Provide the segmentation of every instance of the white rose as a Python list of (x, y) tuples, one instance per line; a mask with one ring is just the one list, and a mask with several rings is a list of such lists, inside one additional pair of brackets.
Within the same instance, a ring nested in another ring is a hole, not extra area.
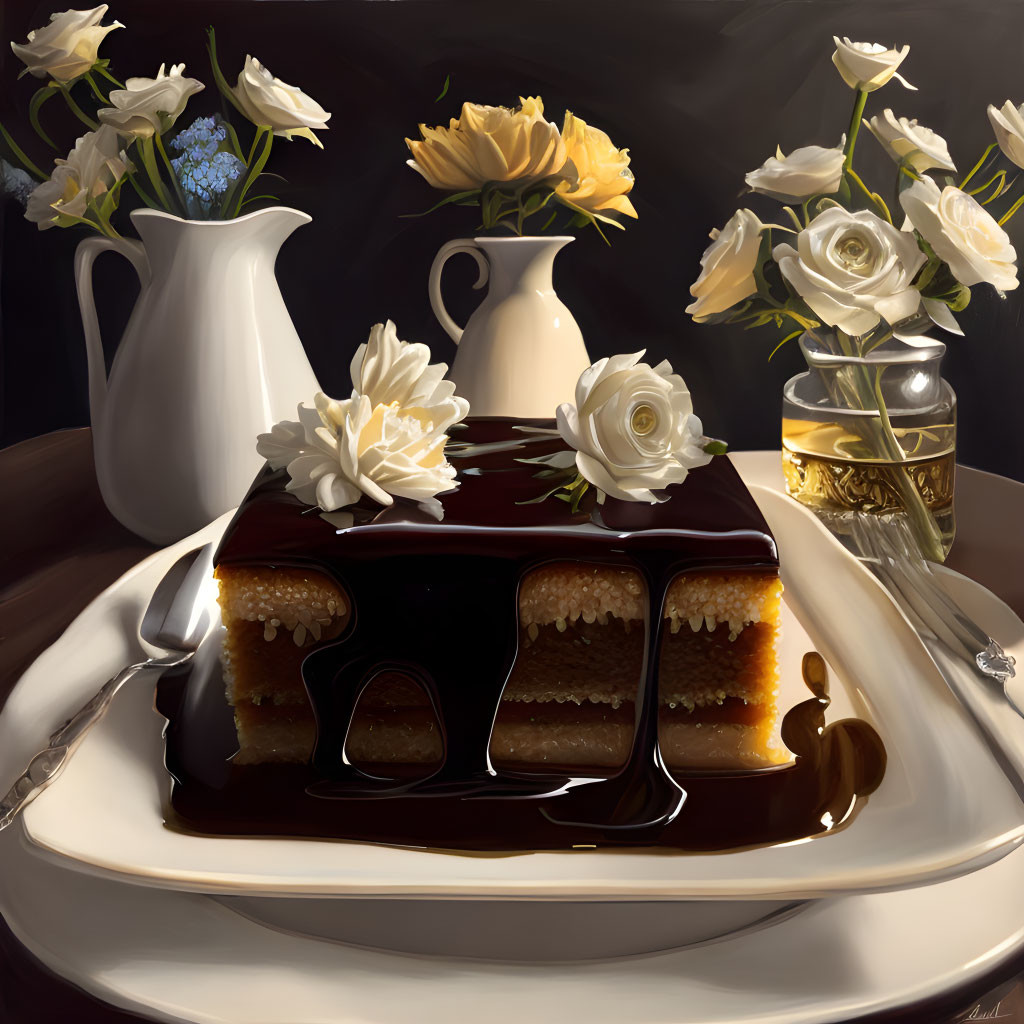
[(38, 185), (28, 199), (25, 216), (43, 230), (60, 223), (61, 215), (83, 218), (91, 202), (109, 190), (132, 168), (120, 146), (118, 134), (112, 127), (103, 125), (96, 131), (87, 133), (78, 139), (75, 146), (66, 159), (57, 159), (50, 179)]
[(12, 50), (33, 76), (41, 78), (48, 76), (59, 82), (68, 82), (89, 71), (96, 62), (99, 44), (110, 31), (124, 26), (116, 21), (106, 26), (99, 25), (109, 6), (105, 4), (88, 11), (70, 10), (50, 15), (50, 24), (28, 33), (27, 44), (11, 43)]
[(1024, 104), (1017, 109), (1008, 99), (1000, 110), (990, 104), (987, 109), (989, 118), (1001, 151), (1017, 166), (1024, 168)]
[(972, 196), (953, 186), (948, 186), (941, 190), (932, 179), (925, 178), (915, 182), (900, 194), (901, 205), (913, 226), (948, 266), (959, 282), (968, 286), (987, 282), (1003, 293), (1017, 287), (1016, 252), (1008, 236), (995, 220)]
[(846, 139), (845, 134), (836, 148), (809, 146), (796, 149), (787, 156), (778, 147), (776, 156), (770, 158), (758, 169), (748, 173), (745, 177), (746, 184), (754, 191), (765, 194), (783, 202), (798, 202), (815, 195), (834, 193), (840, 188), (845, 157), (843, 152)]
[(327, 121), (332, 116), (300, 89), (274, 77), (257, 59), (247, 55), (236, 85), (232, 91), (243, 113), (256, 125), (270, 127), (275, 135), (287, 138), (305, 137), (321, 148), (324, 148), (312, 129), (327, 130)]
[(758, 291), (754, 273), (761, 242), (762, 223), (750, 209), (741, 209), (736, 212), (721, 231), (714, 229), (711, 233), (712, 243), (705, 251), (701, 259), (702, 272), (689, 290), (696, 300), (685, 309), (698, 322), (724, 311)]
[(313, 409), (299, 405), (299, 422), (283, 421), (257, 439), (257, 450), (275, 470), (286, 467), (290, 478), (287, 488), (304, 502), (330, 512), (356, 502), (364, 494), (385, 507), (399, 496), (418, 502), (421, 508), (440, 518), (441, 506), (435, 496), (457, 486), (455, 470), (445, 459), (446, 430), (467, 415), (470, 406), (464, 399), (453, 397), (454, 384), (440, 379), (447, 368), (444, 364), (430, 365), (427, 346), (399, 341), (393, 322), (373, 327), (368, 342), (359, 348), (352, 364), (354, 391), (349, 399), (339, 401), (318, 393)]
[(694, 414), (687, 385), (666, 360), (654, 368), (639, 362), (644, 351), (601, 359), (583, 372), (576, 386), (575, 405), (566, 402), (557, 409), (557, 424), (560, 435), (576, 452), (576, 467), (583, 477), (606, 495), (625, 501), (659, 502), (667, 499), (653, 492), (684, 481), (690, 469), (707, 464), (712, 457), (703, 451), (704, 439), (700, 420)]
[(165, 71), (165, 65), (161, 64), (156, 78), (127, 78), (124, 89), (110, 91), (109, 98), (113, 106), (98, 110), (97, 118), (103, 123), (111, 125), (123, 134), (143, 138), (163, 133), (173, 124), (184, 110), (189, 97), (205, 88), (201, 81), (183, 76), (185, 64), (172, 65), (169, 75)]
[(912, 167), (919, 174), (935, 168), (955, 173), (956, 168), (950, 157), (946, 141), (934, 131), (918, 124), (917, 119), (897, 118), (888, 107), (883, 113), (863, 122), (897, 163), (904, 162)]
[(784, 277), (823, 322), (851, 335), (862, 335), (875, 327), (883, 317), (892, 326), (918, 312), (921, 296), (911, 283), (926, 259), (913, 233), (900, 231), (869, 211), (850, 212), (839, 207), (832, 207), (817, 216), (797, 237), (797, 249), (785, 243), (775, 247), (773, 255)]
[(916, 91), (916, 87), (911, 84), (896, 71), (909, 53), (910, 45), (904, 45), (900, 50), (890, 49), (876, 43), (852, 42), (848, 37), (840, 38), (833, 36), (836, 49), (833, 55), (833, 62), (846, 84), (854, 89), (871, 92), (881, 87), (894, 77), (907, 88)]

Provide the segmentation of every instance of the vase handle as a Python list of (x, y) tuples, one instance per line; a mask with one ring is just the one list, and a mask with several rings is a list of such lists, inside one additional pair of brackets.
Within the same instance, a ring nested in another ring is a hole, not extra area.
[(88, 384), (91, 420), (95, 428), (105, 403), (107, 389), (106, 366), (92, 284), (92, 267), (97, 256), (106, 251), (114, 251), (126, 258), (136, 270), (141, 285), (145, 286), (150, 278), (150, 268), (142, 242), (130, 239), (112, 239), (102, 235), (83, 239), (76, 248), (74, 262), (75, 282), (87, 352)]
[(447, 260), (456, 253), (464, 252), (473, 256), (479, 266), (479, 276), (473, 287), (480, 290), (487, 282), (489, 277), (489, 265), (486, 256), (473, 239), (452, 239), (440, 248), (432, 264), (429, 277), (428, 290), (431, 307), (436, 317), (446, 332), (457, 345), (460, 341), (463, 331), (449, 315), (444, 305), (440, 288), (442, 271)]

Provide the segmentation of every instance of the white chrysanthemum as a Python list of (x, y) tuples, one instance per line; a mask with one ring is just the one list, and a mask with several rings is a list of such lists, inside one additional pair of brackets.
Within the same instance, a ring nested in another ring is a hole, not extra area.
[(690, 394), (681, 376), (674, 374), (667, 360), (654, 367), (639, 362), (644, 351), (599, 360), (582, 373), (576, 386), (575, 405), (564, 403), (557, 411), (557, 426), (562, 437), (576, 452), (576, 467), (583, 477), (606, 495), (625, 501), (659, 502), (666, 498), (653, 492), (684, 481), (690, 469), (707, 464), (713, 457), (705, 452), (701, 421), (694, 415)]
[(456, 488), (456, 471), (445, 459), (446, 430), (469, 414), (469, 403), (453, 395), (455, 385), (441, 379), (447, 368), (445, 364), (430, 364), (428, 347), (398, 340), (393, 322), (373, 327), (369, 341), (358, 350), (352, 364), (354, 389), (349, 399), (337, 400), (318, 392), (312, 409), (300, 404), (297, 421), (283, 421), (258, 438), (257, 451), (276, 469), (286, 468), (290, 478), (286, 488), (304, 502), (330, 512), (355, 503), (364, 495), (384, 506), (391, 505), (395, 497), (407, 498), (440, 519), (441, 506), (435, 495)]

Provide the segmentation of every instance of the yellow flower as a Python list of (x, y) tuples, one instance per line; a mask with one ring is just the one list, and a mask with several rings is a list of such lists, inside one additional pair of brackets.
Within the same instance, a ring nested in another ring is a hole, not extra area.
[(575, 166), (578, 177), (577, 181), (567, 180), (557, 186), (558, 194), (570, 203), (592, 213), (614, 211), (634, 218), (638, 215), (626, 194), (633, 188), (634, 176), (629, 167), (628, 149), (617, 149), (606, 133), (593, 127), (567, 110), (562, 132), (568, 158)]
[(419, 125), (422, 141), (405, 139), (414, 158), (406, 162), (436, 188), (449, 191), (477, 190), (489, 182), (520, 182), (541, 179), (561, 171), (566, 161), (566, 148), (557, 126), (544, 119), (541, 97), (520, 98), (520, 106), (516, 109), (464, 103), (459, 119), (451, 119), (449, 127)]

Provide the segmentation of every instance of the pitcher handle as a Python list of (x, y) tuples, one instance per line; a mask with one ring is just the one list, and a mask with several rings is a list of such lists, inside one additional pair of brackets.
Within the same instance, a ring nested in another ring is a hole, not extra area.
[(119, 253), (132, 264), (143, 286), (149, 282), (150, 268), (142, 242), (130, 239), (114, 239), (102, 236), (96, 236), (83, 239), (76, 248), (74, 262), (75, 282), (87, 352), (88, 384), (91, 417), (95, 423), (102, 410), (106, 398), (107, 384), (105, 360), (92, 285), (92, 268), (97, 255), (109, 250)]
[(459, 252), (464, 252), (474, 256), (479, 268), (479, 276), (473, 287), (478, 290), (486, 284), (489, 276), (489, 265), (485, 254), (472, 238), (450, 240), (439, 249), (430, 270), (428, 289), (431, 307), (441, 325), (454, 342), (458, 345), (464, 330), (457, 325), (447, 312), (442, 299), (440, 287), (443, 266), (450, 257)]

